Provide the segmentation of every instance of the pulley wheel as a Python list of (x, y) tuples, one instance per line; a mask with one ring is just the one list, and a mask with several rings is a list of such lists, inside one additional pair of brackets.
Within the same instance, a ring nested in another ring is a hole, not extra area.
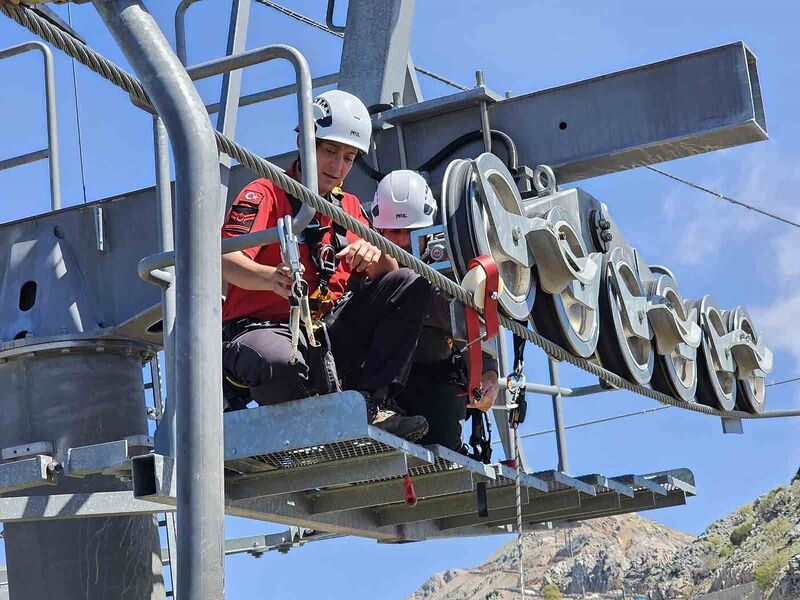
[[(462, 279), (468, 270), (470, 261), (479, 255), (490, 255), (497, 263), (503, 286), (498, 298), (499, 307), (508, 316), (518, 320), (527, 320), (533, 303), (536, 288), (533, 284), (531, 270), (517, 263), (503, 253), (497, 241), (484, 199), (480, 194), (476, 180), (475, 167), (471, 161), (457, 160), (450, 163), (445, 173), (442, 188), (442, 206), (443, 224), (448, 252), (458, 281)], [(524, 215), (521, 198), (508, 193), (507, 182), (499, 180), (495, 173), (489, 181), (504, 209), (512, 214)]]
[[(661, 355), (656, 349), (654, 371), (650, 386), (654, 389), (688, 403), (694, 401), (697, 388), (697, 362), (696, 353), (685, 349), (682, 354), (676, 347), (668, 354)], [(674, 279), (671, 275), (663, 274), (658, 277), (652, 292), (664, 298), (670, 304), (680, 320), (686, 321), (691, 310), (681, 297)]]
[[(766, 396), (766, 373), (757, 369), (744, 376), (737, 371), (737, 387), (736, 408), (743, 411), (759, 414), (764, 412)], [(741, 307), (733, 311), (726, 311), (722, 314), (727, 318), (729, 330), (741, 329), (752, 338), (753, 342), (757, 344), (759, 340), (758, 334), (752, 324), (750, 315)]]
[[(532, 312), (532, 316), (538, 332), (551, 341), (581, 357), (588, 358), (595, 353), (600, 332), (598, 294), (587, 293), (587, 286), (576, 280), (566, 287), (560, 294), (551, 295), (538, 287)], [(568, 243), (573, 254), (579, 258), (586, 257), (588, 253), (582, 240), (569, 220), (565, 210), (557, 208), (549, 213), (548, 220), (552, 222), (554, 230), (560, 237)]]
[[(706, 295), (699, 301), (689, 302), (689, 308), (698, 307), (698, 323), (701, 327), (702, 333), (702, 339), (697, 358), (698, 380), (696, 394), (696, 399), (699, 403), (726, 411), (732, 410), (736, 404), (737, 396), (737, 387), (735, 375), (729, 352), (725, 354), (725, 349), (721, 347), (722, 357), (718, 357), (714, 344), (714, 339), (725, 335), (730, 332), (726, 321), (710, 296)], [(725, 361), (730, 364), (724, 366)]]
[[(643, 385), (649, 382), (652, 376), (654, 365), (654, 352), (650, 338), (643, 332), (650, 331), (644, 307), (646, 303), (646, 296), (643, 285), (635, 269), (625, 257), (621, 248), (617, 247), (604, 257), (602, 276), (599, 297), (600, 303), (600, 332), (597, 349), (602, 365), (623, 378), (633, 383)], [(636, 309), (632, 304), (626, 308), (626, 300), (637, 303)]]

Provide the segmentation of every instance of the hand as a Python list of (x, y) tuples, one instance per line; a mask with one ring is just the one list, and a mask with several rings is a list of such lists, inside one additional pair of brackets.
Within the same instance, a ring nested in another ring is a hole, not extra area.
[(470, 402), (467, 406), (468, 409), (476, 409), (486, 413), (492, 408), (499, 393), (498, 374), (494, 371), (485, 371), (482, 376), (481, 388), (482, 392), (482, 396), (480, 400), (476, 402)]
[(275, 267), (267, 266), (265, 276), (268, 290), (285, 298), (288, 298), (291, 292), (291, 288), (293, 283), (293, 278), (291, 268), (282, 263)]
[(360, 239), (355, 242), (351, 243), (336, 255), (338, 259), (346, 261), (349, 265), (352, 272), (366, 272), (368, 276), (372, 271), (373, 274), (382, 254), (379, 249), (363, 239)]

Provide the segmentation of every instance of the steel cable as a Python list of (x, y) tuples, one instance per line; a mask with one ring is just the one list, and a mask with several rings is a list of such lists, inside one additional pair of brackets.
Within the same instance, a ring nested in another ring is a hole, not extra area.
[[(450, 296), (477, 310), (474, 298), (465, 289), (363, 224), (347, 213), (284, 174), (280, 168), (252, 153), (220, 133), (215, 132), (218, 148), (259, 175), (268, 179), (285, 191), (377, 247), (406, 267), (410, 268)], [(141, 83), (134, 77), (86, 45), (67, 35), (25, 5), (14, 6), (0, 5), (0, 12), (38, 36), (51, 43), (107, 80), (128, 92), (134, 101), (153, 108)], [(567, 362), (598, 377), (615, 387), (630, 391), (665, 404), (704, 414), (729, 418), (756, 419), (800, 416), (800, 410), (785, 410), (753, 414), (742, 411), (722, 411), (700, 404), (689, 404), (657, 391), (632, 383), (594, 363), (571, 354), (564, 349), (512, 319), (500, 314), (500, 323), (507, 329), (538, 346), (555, 360)]]
[[(273, 9), (289, 17), (340, 38), (344, 38), (345, 33), (332, 30), (327, 25), (288, 8), (278, 3), (271, 0), (256, 0), (256, 2)], [(414, 69), (418, 72), (461, 91), (467, 91), (471, 89), (419, 65), (414, 65)]]
[(651, 166), (646, 166), (645, 168), (675, 181), (682, 183), (688, 186), (733, 204), (755, 212), (794, 227), (800, 228), (800, 223), (791, 220), (781, 216), (730, 197), (687, 180)]

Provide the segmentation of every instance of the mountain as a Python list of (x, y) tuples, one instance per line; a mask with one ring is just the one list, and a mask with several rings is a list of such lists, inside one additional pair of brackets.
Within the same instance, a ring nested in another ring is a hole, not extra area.
[[(649, 600), (685, 599), (755, 581), (765, 600), (800, 600), (800, 478), (788, 486), (775, 489), (733, 513), (713, 523), (698, 537), (674, 530), (634, 514), (586, 521), (572, 529), (541, 530), (523, 535), (523, 562), (526, 592), (539, 594), (544, 586), (551, 584), (566, 596), (580, 597), (582, 593), (596, 600), (619, 600), (625, 591), (625, 598), (645, 597)], [(517, 582), (517, 541), (513, 540), (502, 547), (486, 562), (474, 569), (455, 569), (432, 576), (409, 600), (511, 600), (519, 597)]]

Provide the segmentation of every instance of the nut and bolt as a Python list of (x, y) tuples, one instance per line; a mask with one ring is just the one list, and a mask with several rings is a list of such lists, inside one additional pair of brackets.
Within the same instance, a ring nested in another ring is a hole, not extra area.
[(601, 239), (605, 242), (609, 242), (612, 241), (613, 237), (610, 231), (603, 230), (600, 235)]
[(519, 241), (519, 240), (521, 236), (521, 231), (519, 227), (518, 226), (514, 226), (511, 231), (512, 237), (515, 242)]

